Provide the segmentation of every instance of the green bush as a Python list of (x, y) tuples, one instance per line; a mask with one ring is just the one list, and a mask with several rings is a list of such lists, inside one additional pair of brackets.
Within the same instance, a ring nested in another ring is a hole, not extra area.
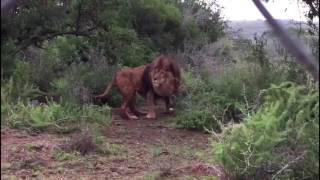
[[(268, 55), (266, 51), (266, 40), (263, 35), (262, 37), (255, 37), (255, 42), (246, 42), (247, 46), (242, 49), (233, 49), (244, 46), (233, 40), (223, 41), (222, 48), (217, 48), (216, 52), (219, 57), (232, 62), (227, 65), (221, 65), (220, 71), (210, 71), (196, 68), (189, 72), (183, 74), (183, 80), (186, 87), (186, 95), (179, 99), (180, 109), (184, 109), (184, 113), (180, 113), (182, 117), (178, 117), (177, 125), (181, 127), (201, 129), (205, 128), (214, 129), (217, 120), (225, 123), (233, 120), (238, 122), (245, 114), (256, 111), (259, 108), (261, 99), (260, 96), (263, 89), (269, 88), (271, 84), (278, 84), (286, 80), (292, 80), (288, 71), (282, 68), (286, 65), (277, 66)], [(206, 118), (201, 117), (202, 121), (196, 118), (201, 111), (205, 111)], [(194, 59), (192, 63), (196, 64), (198, 59)], [(194, 116), (192, 112), (195, 112)]]
[(176, 122), (179, 128), (180, 127), (181, 127), (189, 129), (199, 129), (203, 130), (207, 129), (212, 130), (212, 129), (216, 131), (221, 131), (220, 127), (217, 121), (214, 117), (212, 113), (208, 110), (194, 110), (192, 111), (187, 111), (180, 115), (176, 118)]
[(178, 8), (173, 5), (174, 4), (167, 3), (163, 1), (151, 0), (140, 0), (136, 1), (132, 4), (133, 6), (131, 11), (134, 17), (133, 25), (137, 32), (143, 36), (151, 38), (151, 39), (155, 46), (162, 50), (167, 50), (177, 46), (177, 44), (181, 43), (180, 34), (180, 27), (182, 20), (182, 15)]
[[(183, 74), (183, 79), (186, 90), (186, 95), (179, 99), (179, 103), (178, 105), (180, 109), (184, 109), (177, 118), (177, 125), (180, 127), (200, 129), (213, 129), (220, 132), (220, 128), (218, 125), (218, 121), (223, 122), (227, 122), (231, 120), (240, 121), (241, 112), (243, 113), (251, 109), (257, 101), (259, 93), (262, 88), (258, 86), (255, 83), (256, 74), (245, 69), (237, 67), (214, 76), (200, 77), (202, 76), (194, 77), (194, 73), (188, 72)], [(236, 114), (232, 111), (238, 111)], [(230, 113), (234, 115), (229, 116)]]
[(153, 49), (146, 45), (138, 36), (136, 32), (132, 29), (115, 26), (110, 28), (109, 32), (100, 33), (99, 37), (95, 40), (98, 42), (97, 46), (103, 48), (105, 52), (105, 56), (109, 58), (112, 64), (119, 64), (125, 66), (133, 67), (148, 63), (151, 61), (155, 53)]
[(5, 124), (10, 126), (14, 128), (30, 130), (31, 131), (39, 132), (47, 130), (52, 130), (56, 132), (66, 132), (77, 129), (80, 122), (104, 124), (111, 122), (111, 117), (110, 108), (107, 106), (102, 106), (102, 107), (91, 105), (79, 106), (71, 104), (59, 104), (51, 101), (48, 105), (39, 105), (30, 103), (26, 104), (21, 101), (19, 101), (15, 104), (4, 103), (4, 106), (1, 106), (1, 114), (4, 117), (0, 120)]
[(276, 176), (281, 179), (319, 179), (319, 94), (318, 90), (308, 90), (300, 86), (297, 86), (292, 83), (283, 83), (278, 86), (274, 85), (265, 91), (265, 100), (261, 108), (258, 112), (248, 117), (244, 123), (235, 128), (220, 143), (214, 143), (214, 154), (217, 160), (223, 164), (235, 177), (240, 179), (253, 178), (258, 179), (268, 177)]
[(26, 102), (29, 100), (44, 94), (36, 87), (36, 86), (27, 82), (23, 84), (20, 84), (14, 83), (13, 78), (12, 78), (7, 81), (2, 81), (1, 84), (1, 103), (16, 103), (17, 101), (21, 101)]
[[(264, 89), (269, 88), (271, 84), (279, 84), (286, 79), (287, 75), (288, 74), (280, 72), (280, 69), (265, 68), (265, 65), (260, 65), (259, 63), (252, 60), (254, 62), (238, 62), (221, 72), (212, 75), (205, 74), (196, 76), (197, 73), (190, 72), (183, 73), (183, 80), (186, 90), (186, 94), (184, 97), (180, 97), (178, 105), (180, 109), (184, 109), (177, 118), (177, 125), (180, 127), (200, 129), (204, 129), (205, 128), (218, 130), (217, 121), (225, 123), (232, 120), (237, 121), (241, 120), (244, 114), (256, 111), (259, 107), (261, 103), (261, 93)], [(202, 114), (200, 118), (199, 114)]]
[[(14, 82), (15, 85), (19, 86), (23, 86), (23, 85), (28, 83), (31, 84), (35, 85), (36, 73), (36, 69), (34, 68), (32, 63), (24, 61), (18, 61), (16, 64), (16, 68), (15, 68), (11, 77)], [(16, 88), (20, 89), (18, 87)]]
[(17, 62), (17, 58), (14, 54), (16, 50), (17, 47), (15, 46), (13, 41), (11, 40), (9, 40), (9, 41), (1, 43), (1, 79), (6, 78), (10, 78), (15, 68), (16, 62)]
[(232, 103), (232, 98), (227, 95), (216, 91), (214, 82), (211, 78), (207, 79), (200, 77), (202, 76), (195, 77), (194, 73), (188, 72), (183, 74), (183, 80), (186, 92), (184, 97), (180, 97), (178, 107), (184, 111), (179, 112), (176, 118), (176, 125), (183, 128), (204, 130), (207, 129), (214, 130), (219, 132), (221, 130), (218, 121), (222, 121), (224, 117), (224, 111), (227, 105)]

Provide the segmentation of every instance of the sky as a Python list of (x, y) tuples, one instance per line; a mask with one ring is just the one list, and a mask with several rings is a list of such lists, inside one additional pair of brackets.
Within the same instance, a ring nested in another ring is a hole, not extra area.
[[(263, 20), (265, 19), (258, 9), (257, 9), (252, 0), (217, 0), (218, 4), (224, 7), (222, 13), (227, 20), (255, 20), (259, 19)], [(268, 4), (262, 1), (264, 5), (274, 18), (279, 19), (286, 19), (302, 21), (306, 21), (306, 17), (305, 19), (304, 14), (307, 8), (300, 4), (299, 4), (294, 0), (269, 0)]]

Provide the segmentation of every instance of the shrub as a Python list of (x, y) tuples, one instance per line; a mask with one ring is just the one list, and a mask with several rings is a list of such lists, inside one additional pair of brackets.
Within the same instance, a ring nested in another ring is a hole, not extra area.
[[(18, 61), (16, 64), (16, 68), (15, 68), (11, 77), (14, 82), (15, 85), (18, 86), (22, 86), (28, 83), (34, 85), (35, 85), (36, 73), (35, 75), (36, 70), (30, 62), (22, 61)], [(16, 88), (19, 89), (19, 87)]]
[(153, 49), (148, 46), (140, 39), (135, 31), (131, 29), (127, 28), (119, 27), (115, 26), (115, 27), (110, 28), (110, 31), (102, 33), (96, 40), (99, 44), (96, 46), (103, 48), (105, 51), (105, 56), (109, 58), (112, 64), (119, 64), (123, 66), (127, 66), (132, 67), (141, 65), (150, 62), (155, 53)]
[(2, 81), (1, 90), (1, 103), (5, 104), (8, 103), (15, 103), (18, 101), (28, 102), (26, 101), (28, 100), (43, 94), (35, 85), (27, 83), (21, 84), (14, 83), (13, 78), (12, 78), (7, 81)]
[(163, 51), (170, 50), (178, 46), (182, 41), (180, 34), (180, 28), (182, 20), (182, 15), (178, 8), (171, 3), (167, 3), (163, 1), (149, 0), (140, 0), (134, 2), (131, 10), (134, 17), (133, 25), (134, 27), (140, 35), (150, 38), (155, 46), (156, 47)]
[(183, 80), (186, 87), (186, 96), (180, 98), (179, 103), (180, 109), (184, 109), (177, 118), (177, 125), (181, 127), (197, 129), (212, 129), (220, 132), (219, 122), (228, 122), (231, 120), (238, 121), (241, 119), (242, 113), (253, 110), (254, 107), (258, 101), (260, 91), (264, 87), (259, 87), (256, 83), (257, 73), (248, 71), (246, 68), (240, 67), (236, 67), (214, 76), (201, 77), (201, 76), (196, 77), (190, 72), (183, 74)]
[(248, 117), (244, 123), (234, 128), (220, 143), (214, 143), (214, 154), (217, 160), (221, 162), (236, 178), (245, 179), (251, 177), (256, 179), (268, 177), (274, 177), (288, 179), (319, 179), (319, 98), (319, 94), (318, 90), (308, 90), (300, 86), (295, 85), (292, 83), (283, 83), (278, 86), (274, 85), (265, 92), (265, 100), (261, 108), (258, 112)]
[(16, 50), (16, 46), (14, 45), (13, 41), (9, 41), (1, 43), (1, 79), (5, 78), (9, 78), (12, 74), (15, 68), (16, 62), (17, 62), (17, 58), (14, 54)]
[(215, 131), (219, 131), (221, 130), (219, 125), (216, 119), (214, 119), (214, 117), (212, 113), (208, 110), (195, 110), (191, 111), (187, 111), (180, 115), (176, 118), (178, 127), (181, 127), (189, 129), (199, 129), (203, 130), (208, 129), (214, 129)]
[[(231, 96), (227, 96), (231, 94), (225, 94), (215, 90), (218, 81), (214, 81), (210, 78), (205, 79), (199, 76), (195, 78), (195, 75), (190, 72), (186, 72), (188, 73), (183, 73), (183, 79), (186, 90), (186, 95), (180, 98), (178, 106), (181, 109), (185, 109), (179, 113), (176, 119), (176, 126), (191, 129), (198, 129), (203, 130), (207, 129), (214, 130), (219, 132), (221, 130), (219, 124), (220, 121), (223, 121), (226, 112), (224, 112), (228, 105), (234, 104)], [(242, 96), (240, 91), (239, 95), (239, 99)], [(230, 83), (229, 81), (225, 83)]]
[[(110, 122), (111, 119), (110, 114), (110, 108), (107, 106), (97, 107), (99, 106), (88, 105), (80, 107), (75, 105), (69, 104), (58, 104), (54, 102), (51, 102), (47, 105), (36, 105), (30, 103), (26, 104), (18, 100), (17, 104), (8, 104), (1, 110), (5, 118), (1, 120), (5, 122), (5, 123), (14, 128), (24, 129), (32, 131), (39, 132), (47, 130), (52, 130), (58, 132), (68, 132), (76, 129), (79, 122), (103, 124)], [(6, 106), (13, 108), (8, 111), (6, 108)]]

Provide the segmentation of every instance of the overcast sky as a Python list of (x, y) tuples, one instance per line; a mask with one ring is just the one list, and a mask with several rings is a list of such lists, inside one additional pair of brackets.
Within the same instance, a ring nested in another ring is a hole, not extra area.
[[(253, 0), (217, 0), (218, 4), (219, 4), (225, 8), (221, 11), (227, 20), (253, 20), (260, 19), (264, 20), (265, 19), (261, 14), (252, 1)], [(274, 18), (279, 19), (288, 19), (292, 20), (292, 19), (300, 21), (306, 21), (304, 14), (306, 7), (300, 4), (297, 4), (297, 1), (287, 0), (277, 0), (273, 1), (271, 0), (267, 3), (263, 3), (268, 10), (273, 16)]]

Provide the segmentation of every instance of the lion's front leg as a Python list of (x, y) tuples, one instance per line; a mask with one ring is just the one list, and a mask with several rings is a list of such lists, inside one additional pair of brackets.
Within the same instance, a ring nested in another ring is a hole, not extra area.
[(155, 107), (155, 101), (154, 103), (155, 99), (154, 94), (152, 91), (149, 91), (147, 94), (147, 101), (148, 109), (148, 113), (146, 117), (148, 119), (154, 119), (156, 118)]
[(166, 108), (166, 112), (164, 113), (169, 114), (174, 114), (174, 109), (172, 108), (172, 104), (170, 102), (170, 98), (169, 97), (165, 97), (164, 99)]

